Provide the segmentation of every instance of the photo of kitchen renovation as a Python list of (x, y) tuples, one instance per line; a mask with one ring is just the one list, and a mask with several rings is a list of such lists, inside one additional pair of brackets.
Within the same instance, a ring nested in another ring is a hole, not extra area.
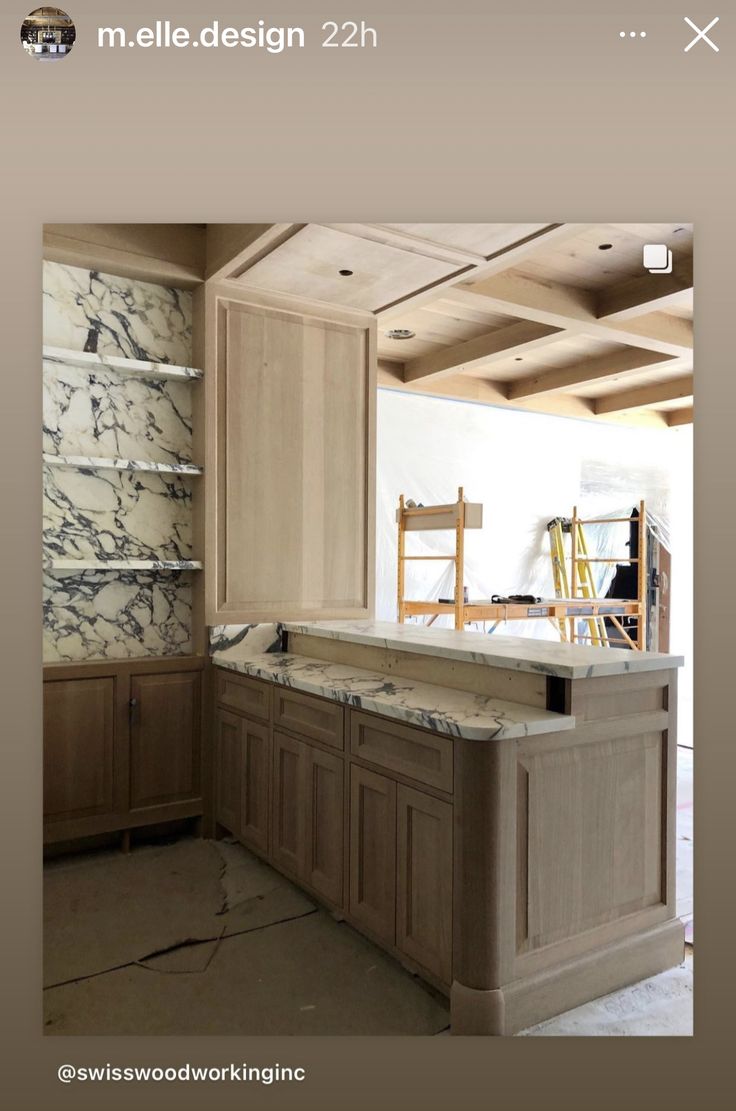
[(693, 1029), (693, 225), (684, 223), (45, 224), (42, 275), (43, 574), (44, 1034), (60, 1035), (690, 1036)]

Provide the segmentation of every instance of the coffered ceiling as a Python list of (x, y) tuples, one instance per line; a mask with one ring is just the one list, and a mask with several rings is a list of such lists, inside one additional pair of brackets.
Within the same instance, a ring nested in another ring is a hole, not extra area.
[[(240, 253), (234, 277), (241, 286), (370, 311), (378, 318), (379, 383), (386, 387), (599, 420), (665, 426), (692, 421), (693, 363), (693, 230), (690, 224), (423, 224), (341, 224), (273, 225)], [(650, 273), (643, 265), (643, 246), (649, 243), (663, 244), (673, 252), (671, 273)]]

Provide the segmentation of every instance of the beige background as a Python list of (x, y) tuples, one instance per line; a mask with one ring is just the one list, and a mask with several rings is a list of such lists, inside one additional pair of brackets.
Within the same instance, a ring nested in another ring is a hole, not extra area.
[[(734, 496), (736, 381), (733, 340), (736, 240), (733, 142), (736, 22), (721, 3), (717, 56), (701, 44), (686, 56), (685, 13), (704, 26), (720, 8), (695, 2), (679, 15), (670, 3), (593, 4), (588, 0), (509, 2), (504, 15), (488, 0), (375, 2), (370, 0), (274, 3), (69, 0), (79, 37), (65, 62), (43, 66), (24, 55), (17, 35), (27, 8), (11, 0), (0, 13), (0, 101), (3, 118), (2, 402), (0, 406), (3, 492), (1, 848), (3, 874), (1, 1090), (12, 1109), (42, 1105), (49, 1108), (249, 1107), (394, 1108), (402, 1096), (427, 1108), (638, 1107), (725, 1107), (731, 1078), (736, 750), (732, 712)], [(40, 646), (40, 251), (42, 222), (275, 220), (695, 221), (697, 229), (697, 453), (696, 888), (699, 933), (694, 1039), (346, 1040), (140, 1039), (42, 1039), (40, 993)], [(249, 51), (98, 51), (93, 44), (96, 23), (149, 24), (154, 14), (181, 23), (299, 22), (312, 31), (308, 50), (273, 56)], [(58, 1064), (226, 1062), (309, 1064), (309, 1080), (297, 1088), (59, 1085), (54, 1077)], [(364, 18), (379, 29), (379, 51), (319, 51), (316, 36), (324, 18)], [(620, 29), (647, 29), (647, 44), (619, 40)]]

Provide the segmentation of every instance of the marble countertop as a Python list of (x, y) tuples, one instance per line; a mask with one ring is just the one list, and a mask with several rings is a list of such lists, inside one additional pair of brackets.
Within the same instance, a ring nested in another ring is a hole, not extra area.
[(436, 732), (472, 740), (487, 740), (527, 736), (571, 729), (575, 723), (574, 717), (483, 695), (475, 694), (395, 676), (390, 677), (361, 668), (324, 661), (286, 652), (251, 653), (243, 644), (213, 654), (214, 665), (257, 678), (275, 681), (289, 687), (382, 715)]
[(627, 649), (596, 647), (518, 637), (492, 635), (381, 621), (324, 621), (307, 623), (283, 622), (284, 631), (466, 661), (478, 664), (572, 679), (577, 679), (675, 668), (683, 665), (683, 657), (660, 653), (638, 652)]

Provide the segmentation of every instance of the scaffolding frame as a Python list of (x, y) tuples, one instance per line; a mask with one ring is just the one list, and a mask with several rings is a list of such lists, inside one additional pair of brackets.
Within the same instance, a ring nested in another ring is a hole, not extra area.
[[(429, 617), (430, 626), (438, 616), (453, 616), (455, 630), (462, 630), (468, 622), (492, 622), (491, 634), (501, 623), (519, 620), (547, 619), (560, 631), (568, 623), (570, 643), (594, 639), (575, 632), (575, 620), (610, 618), (631, 649), (644, 650), (646, 646), (646, 519), (644, 501), (640, 503), (639, 551), (636, 558), (603, 560), (587, 556), (587, 562), (638, 563), (638, 597), (634, 599), (616, 599), (576, 596), (580, 577), (576, 565), (586, 559), (574, 550), (571, 567), (572, 588), (570, 597), (557, 597), (532, 603), (496, 602), (489, 600), (464, 601), (465, 528), (482, 528), (482, 504), (465, 502), (463, 487), (458, 487), (458, 502), (431, 506), (406, 506), (404, 494), (400, 494), (396, 517), (398, 532), (397, 610), (399, 624), (411, 617)], [(410, 600), (405, 597), (405, 564), (413, 561), (440, 561), (454, 563), (453, 602)], [(454, 552), (445, 554), (406, 555), (406, 533), (412, 531), (439, 531), (454, 532)], [(634, 520), (633, 516), (621, 518), (578, 519), (575, 506), (572, 521), (580, 524), (607, 524)], [(637, 640), (629, 636), (621, 621), (623, 617), (637, 617)]]

